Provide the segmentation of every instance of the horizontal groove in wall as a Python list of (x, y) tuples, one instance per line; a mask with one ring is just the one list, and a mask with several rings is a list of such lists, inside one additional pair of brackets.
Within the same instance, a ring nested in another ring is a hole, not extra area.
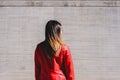
[(84, 1), (76, 1), (78, 0), (74, 1), (39, 1), (35, 0), (35, 1), (30, 0), (32, 1), (28, 0), (24, 1), (25, 0), (19, 1), (13, 1), (15, 0), (11, 1), (5, 1), (7, 0), (3, 1), (0, 1), (0, 7), (120, 7), (120, 1), (115, 1), (117, 0), (113, 1), (112, 0), (108, 1), (105, 0), (101, 1), (93, 1), (95, 0), (91, 1), (86, 0)]

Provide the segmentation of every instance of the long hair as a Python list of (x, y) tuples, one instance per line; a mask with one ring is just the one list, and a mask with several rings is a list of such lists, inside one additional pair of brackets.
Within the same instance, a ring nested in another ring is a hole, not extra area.
[(51, 20), (47, 22), (45, 29), (45, 41), (43, 42), (43, 46), (44, 52), (46, 55), (46, 56), (50, 58), (51, 57), (56, 54), (56, 53), (61, 47), (63, 43), (61, 36), (62, 27), (61, 29), (62, 24), (56, 20)]

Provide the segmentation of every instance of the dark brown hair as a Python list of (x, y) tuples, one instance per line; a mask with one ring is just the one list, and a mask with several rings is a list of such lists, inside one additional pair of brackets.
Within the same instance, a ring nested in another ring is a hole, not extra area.
[(56, 20), (49, 20), (46, 25), (45, 30), (45, 41), (43, 43), (43, 48), (44, 52), (46, 55), (46, 56), (50, 58), (51, 57), (56, 54), (56, 53), (61, 47), (63, 43), (61, 36), (62, 27), (61, 29), (62, 24)]

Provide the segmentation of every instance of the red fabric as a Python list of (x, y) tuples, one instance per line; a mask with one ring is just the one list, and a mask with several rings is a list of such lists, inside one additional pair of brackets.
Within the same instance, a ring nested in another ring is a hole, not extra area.
[(54, 56), (50, 59), (46, 57), (40, 45), (41, 44), (37, 45), (35, 52), (34, 58), (35, 64), (35, 80), (74, 80), (74, 70), (72, 58), (69, 47), (65, 44), (66, 45), (63, 45), (60, 52), (59, 57)]

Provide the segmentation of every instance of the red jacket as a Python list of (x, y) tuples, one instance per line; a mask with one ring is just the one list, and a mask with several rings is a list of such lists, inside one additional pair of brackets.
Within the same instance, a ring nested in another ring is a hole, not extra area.
[(66, 45), (66, 44), (61, 47), (61, 51), (60, 52), (59, 57), (54, 56), (50, 59), (46, 57), (40, 45), (41, 44), (37, 45), (37, 46), (35, 50), (34, 60), (35, 62), (35, 80), (74, 80), (74, 70), (72, 58), (69, 47)]

